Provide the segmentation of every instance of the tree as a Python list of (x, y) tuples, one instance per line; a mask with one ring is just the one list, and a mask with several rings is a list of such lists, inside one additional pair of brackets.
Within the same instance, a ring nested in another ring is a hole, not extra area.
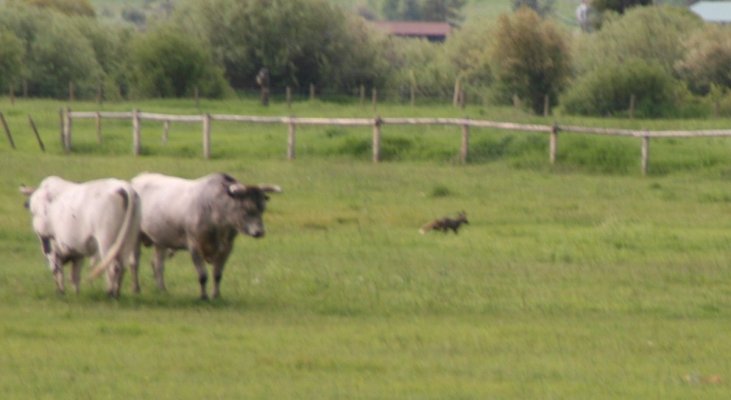
[(685, 54), (675, 65), (675, 71), (685, 80), (692, 91), (699, 94), (708, 94), (714, 84), (725, 91), (731, 88), (731, 73), (728, 68), (731, 63), (731, 31), (730, 27), (709, 24), (689, 36), (683, 43)]
[(637, 7), (629, 10), (623, 15), (616, 15), (608, 19), (601, 30), (591, 35), (582, 36), (576, 52), (576, 69), (578, 78), (564, 98), (563, 103), (568, 111), (594, 115), (602, 115), (624, 113), (629, 107), (630, 97), (635, 96), (637, 114), (649, 117), (669, 116), (679, 111), (679, 101), (688, 98), (687, 90), (683, 90), (683, 85), (676, 71), (676, 65), (684, 58), (686, 50), (680, 43), (704, 26), (701, 20), (690, 12), (673, 7), (658, 6), (654, 7)]
[(484, 88), (490, 85), (494, 80), (491, 64), (492, 60), (490, 49), (494, 46), (493, 39), (493, 34), (495, 27), (491, 25), (494, 21), (481, 18), (469, 19), (462, 27), (453, 34), (449, 36), (445, 44), (445, 50), (449, 59), (456, 69), (456, 75), (461, 78), (463, 84), (476, 88)]
[(576, 65), (579, 74), (609, 65), (619, 64), (628, 59), (637, 58), (650, 62), (656, 62), (668, 72), (673, 73), (675, 65), (684, 55), (685, 49), (679, 44), (704, 25), (701, 19), (689, 11), (674, 7), (657, 6), (655, 7), (640, 7), (629, 10), (623, 15), (609, 18), (600, 31), (593, 35), (583, 37), (577, 49)]
[(131, 80), (131, 90), (133, 95), (147, 97), (178, 97), (191, 96), (196, 88), (205, 96), (214, 97), (221, 97), (227, 94), (227, 87), (222, 72), (212, 61), (209, 54), (201, 43), (183, 32), (168, 26), (164, 26), (139, 37), (133, 42), (130, 56)]
[(496, 43), (491, 55), (494, 63), (493, 71), (497, 82), (496, 93), (499, 100), (506, 102), (515, 95), (527, 102), (535, 113), (542, 113), (546, 95), (551, 103), (556, 105), (559, 93), (566, 87), (571, 71), (571, 62), (567, 37), (550, 21), (544, 20), (533, 10), (525, 7), (518, 10), (513, 16), (503, 15), (499, 18), (495, 36)]
[(348, 14), (327, 0), (197, 0), (186, 3), (175, 16), (176, 22), (183, 30), (191, 31), (209, 45), (216, 60), (225, 68), (226, 76), (234, 88), (255, 88), (255, 75), (264, 67), (269, 69), (272, 88), (282, 88), (286, 86), (303, 87), (314, 84), (321, 88), (351, 89), (363, 83), (370, 84), (384, 80), (381, 54), (384, 50), (384, 38), (357, 16)]
[(22, 42), (12, 33), (8, 31), (0, 31), (0, 89), (6, 90), (13, 86), (17, 88), (23, 71), (24, 50)]

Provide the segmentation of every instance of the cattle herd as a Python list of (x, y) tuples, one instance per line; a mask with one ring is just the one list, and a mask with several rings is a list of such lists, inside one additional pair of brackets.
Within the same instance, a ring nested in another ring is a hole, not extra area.
[(192, 180), (152, 173), (142, 173), (128, 182), (111, 178), (79, 183), (70, 182), (55, 176), (45, 178), (37, 188), (22, 186), (19, 190), (28, 197), (27, 206), (32, 214), (32, 227), (38, 238), (59, 292), (64, 293), (64, 265), (71, 261), (74, 290), (79, 291), (81, 263), (86, 256), (95, 262), (90, 274), (92, 278), (106, 272), (107, 292), (111, 297), (119, 297), (125, 268), (129, 268), (132, 274), (134, 292), (140, 292), (138, 269), (142, 245), (154, 247), (152, 266), (158, 288), (164, 290), (164, 262), (167, 255), (178, 250), (188, 250), (197, 271), (201, 298), (208, 299), (207, 285), (208, 277), (206, 263), (211, 264), (214, 278), (212, 297), (220, 297), (220, 284), (225, 264), (231, 252), (235, 237), (240, 233), (256, 238), (262, 238), (265, 232), (262, 218), (270, 192), (282, 192), (277, 185), (252, 185), (242, 184), (228, 174), (216, 173)]

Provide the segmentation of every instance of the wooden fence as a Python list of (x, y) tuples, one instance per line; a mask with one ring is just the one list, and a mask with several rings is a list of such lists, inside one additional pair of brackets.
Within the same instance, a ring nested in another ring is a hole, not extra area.
[(73, 119), (96, 119), (97, 139), (101, 142), (101, 119), (132, 119), (132, 132), (133, 154), (139, 156), (141, 149), (141, 121), (157, 121), (163, 123), (163, 140), (166, 141), (171, 122), (201, 123), (203, 158), (210, 159), (211, 147), (211, 121), (221, 121), (262, 124), (281, 124), (288, 125), (287, 158), (293, 160), (296, 156), (296, 127), (309, 125), (328, 126), (372, 127), (372, 162), (380, 162), (380, 156), (382, 128), (389, 125), (447, 125), (461, 128), (461, 142), (459, 158), (462, 163), (467, 163), (469, 152), (470, 128), (485, 128), (529, 132), (543, 132), (549, 134), (549, 160), (552, 165), (556, 162), (559, 132), (567, 132), (598, 135), (634, 137), (641, 139), (641, 169), (643, 176), (648, 172), (650, 150), (649, 145), (652, 138), (731, 137), (731, 130), (704, 130), (686, 131), (664, 130), (636, 130), (605, 128), (595, 128), (566, 125), (523, 124), (464, 118), (319, 118), (251, 116), (218, 114), (186, 115), (177, 115), (142, 112), (136, 109), (131, 112), (79, 112), (64, 108), (60, 112), (62, 130), (61, 135), (63, 146), (67, 152), (71, 152)]

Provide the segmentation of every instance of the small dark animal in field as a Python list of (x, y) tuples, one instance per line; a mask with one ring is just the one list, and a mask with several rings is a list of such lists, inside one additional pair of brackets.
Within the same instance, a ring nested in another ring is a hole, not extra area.
[(469, 224), (465, 212), (463, 211), (458, 214), (456, 218), (445, 217), (437, 219), (421, 227), (420, 232), (422, 235), (431, 230), (437, 230), (446, 233), (451, 229), (457, 235), (459, 229), (462, 224)]

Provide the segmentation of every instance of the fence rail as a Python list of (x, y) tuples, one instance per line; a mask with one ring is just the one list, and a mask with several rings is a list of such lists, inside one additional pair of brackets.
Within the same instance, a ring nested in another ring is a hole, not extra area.
[(297, 125), (308, 126), (337, 126), (372, 127), (372, 140), (373, 162), (379, 162), (382, 127), (390, 125), (439, 125), (461, 127), (460, 161), (466, 163), (468, 159), (470, 128), (485, 128), (529, 132), (541, 132), (549, 134), (549, 160), (551, 164), (556, 162), (559, 132), (612, 136), (635, 137), (641, 139), (641, 168), (643, 176), (647, 173), (649, 162), (649, 141), (654, 138), (731, 137), (731, 130), (696, 130), (688, 131), (666, 130), (638, 130), (607, 128), (599, 128), (554, 124), (550, 125), (513, 123), (465, 118), (322, 118), (285, 116), (256, 116), (221, 114), (179, 115), (143, 112), (135, 109), (131, 112), (81, 112), (64, 109), (60, 111), (62, 131), (61, 135), (64, 147), (67, 152), (71, 151), (71, 143), (73, 119), (96, 119), (98, 141), (101, 142), (101, 119), (132, 119), (133, 155), (139, 155), (141, 150), (141, 121), (155, 121), (164, 123), (163, 141), (167, 140), (170, 122), (202, 123), (202, 136), (203, 158), (210, 159), (211, 141), (211, 121), (220, 121), (262, 124), (282, 124), (288, 126), (287, 157), (291, 160), (296, 158), (296, 129)]

